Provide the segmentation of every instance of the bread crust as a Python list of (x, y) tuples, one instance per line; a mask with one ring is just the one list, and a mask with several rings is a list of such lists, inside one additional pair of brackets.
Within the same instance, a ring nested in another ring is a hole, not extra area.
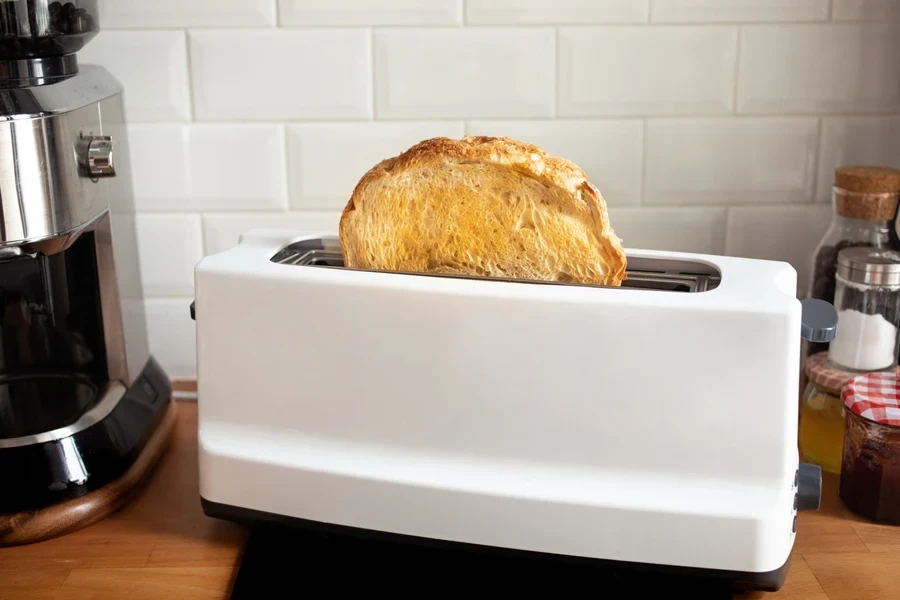
[[(588, 179), (584, 171), (568, 159), (549, 155), (536, 145), (507, 137), (475, 136), (467, 135), (460, 139), (439, 137), (423, 140), (396, 156), (380, 161), (361, 177), (341, 214), (339, 228), (345, 265), (352, 268), (363, 267), (354, 252), (352, 217), (363, 202), (373, 202), (372, 187), (382, 181), (414, 169), (456, 162), (482, 161), (518, 169), (566, 192), (569, 200), (579, 210), (588, 209), (592, 222), (586, 229), (594, 238), (600, 253), (605, 281), (587, 280), (583, 282), (618, 286), (625, 279), (627, 266), (625, 253), (621, 242), (610, 224), (606, 202), (597, 188)], [(389, 269), (388, 265), (380, 265), (384, 269)]]

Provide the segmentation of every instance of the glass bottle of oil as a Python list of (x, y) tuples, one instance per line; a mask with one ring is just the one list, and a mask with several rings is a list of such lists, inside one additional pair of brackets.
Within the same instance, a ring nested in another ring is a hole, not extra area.
[(840, 473), (841, 468), (844, 427), (844, 408), (841, 398), (841, 387), (859, 373), (841, 370), (829, 361), (827, 351), (811, 355), (806, 362), (807, 383), (802, 395), (799, 419), (799, 447), (804, 461), (818, 465), (824, 471)]

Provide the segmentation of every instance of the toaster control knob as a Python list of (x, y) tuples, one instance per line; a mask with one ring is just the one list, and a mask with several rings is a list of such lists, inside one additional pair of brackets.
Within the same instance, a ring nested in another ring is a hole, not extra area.
[(832, 304), (819, 299), (807, 298), (802, 301), (801, 333), (803, 338), (811, 342), (820, 343), (829, 343), (835, 338), (838, 322), (837, 312)]
[(115, 169), (113, 159), (113, 144), (110, 136), (91, 136), (88, 141), (87, 154), (87, 168), (90, 176), (94, 178), (98, 177), (115, 176)]
[(821, 469), (819, 466), (808, 463), (801, 462), (799, 465), (799, 474), (797, 496), (796, 502), (797, 506), (797, 510), (818, 510), (820, 506), (822, 480)]

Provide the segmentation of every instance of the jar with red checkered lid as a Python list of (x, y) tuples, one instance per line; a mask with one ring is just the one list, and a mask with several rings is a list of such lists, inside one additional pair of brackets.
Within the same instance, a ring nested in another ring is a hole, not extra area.
[(876, 372), (856, 376), (843, 386), (841, 394), (846, 416), (839, 495), (849, 509), (860, 515), (877, 522), (900, 525), (900, 375), (896, 372)]
[[(844, 430), (844, 408), (841, 398), (841, 387), (860, 373), (842, 369), (829, 360), (827, 351), (811, 355), (807, 360), (805, 370), (807, 382), (801, 398), (799, 424), (799, 447), (804, 461), (818, 465), (824, 472), (839, 473), (841, 469), (841, 458)], [(895, 367), (894, 371), (900, 373), (900, 367)]]

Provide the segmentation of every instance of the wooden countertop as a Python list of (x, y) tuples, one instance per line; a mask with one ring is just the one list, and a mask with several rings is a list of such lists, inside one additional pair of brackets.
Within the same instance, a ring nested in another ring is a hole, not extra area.
[[(169, 450), (148, 482), (125, 508), (97, 524), (64, 537), (28, 546), (0, 549), (0, 600), (53, 598), (57, 599), (124, 598), (128, 600), (157, 599), (228, 599), (246, 538), (246, 530), (236, 525), (206, 517), (200, 509), (197, 476), (196, 403), (181, 400), (177, 424)], [(900, 527), (873, 525), (845, 510), (837, 495), (837, 477), (825, 475), (821, 511), (801, 513), (791, 570), (782, 591), (774, 594), (755, 594), (741, 598), (769, 598), (781, 600), (884, 600), (900, 598)]]

